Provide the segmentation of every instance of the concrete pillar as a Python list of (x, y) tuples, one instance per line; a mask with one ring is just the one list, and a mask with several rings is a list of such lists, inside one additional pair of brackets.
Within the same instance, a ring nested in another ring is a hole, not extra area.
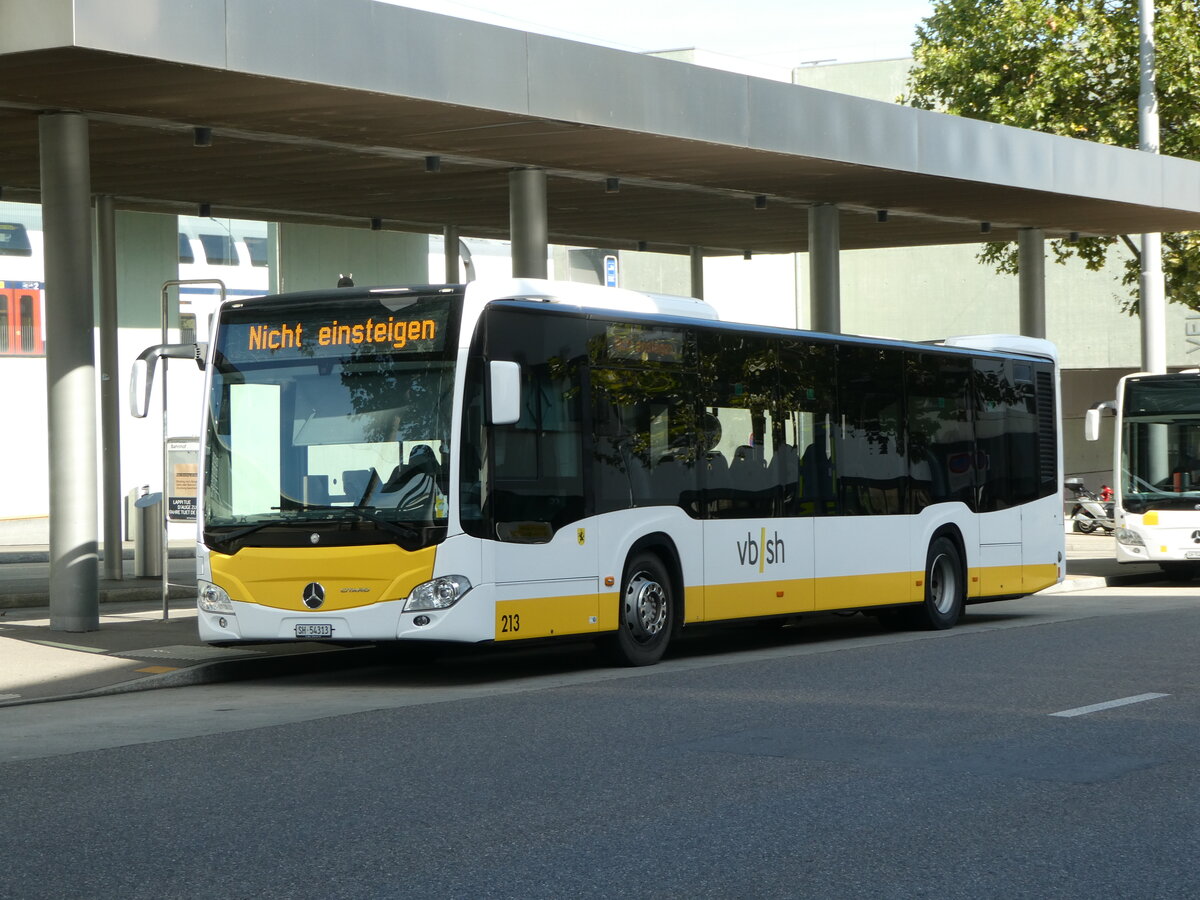
[(817, 331), (835, 333), (840, 332), (840, 251), (839, 208), (832, 204), (817, 204), (809, 208), (810, 319), (810, 329)]
[(121, 525), (123, 498), (121, 488), (120, 418), (121, 382), (118, 358), (118, 311), (116, 229), (115, 203), (111, 196), (96, 197), (97, 233), (97, 262), (99, 301), (100, 398), (102, 460), (102, 509), (104, 560), (104, 578), (120, 581), (123, 576), (122, 555), (123, 547)]
[(445, 259), (445, 284), (457, 284), (462, 280), (460, 275), (459, 230), (456, 225), (444, 225), (443, 230), (444, 253)]
[(702, 247), (691, 247), (690, 252), (690, 295), (701, 300), (704, 296), (704, 253)]
[[(1161, 234), (1141, 235), (1140, 289), (1139, 304), (1141, 324), (1141, 367), (1145, 372), (1162, 373), (1167, 372), (1165, 280), (1162, 269)], [(1160, 125), (1156, 85), (1155, 6), (1153, 0), (1139, 0), (1139, 150), (1157, 154), (1160, 150)]]
[(1019, 327), (1020, 334), (1040, 338), (1046, 338), (1045, 281), (1045, 262), (1044, 231), (1039, 228), (1021, 228), (1018, 233), (1019, 307), (1020, 312)]
[(1161, 233), (1148, 233), (1141, 236), (1141, 267), (1139, 277), (1140, 292), (1139, 303), (1141, 326), (1141, 366), (1144, 371), (1159, 374), (1167, 373), (1165, 279), (1162, 266)]
[(510, 233), (512, 260), (512, 273), (514, 278), (546, 278), (548, 274), (547, 263), (548, 237), (547, 190), (547, 177), (544, 170), (534, 168), (512, 169), (509, 174), (510, 220)]
[(50, 564), (49, 583), (50, 625), (52, 631), (79, 632), (97, 630), (99, 605), (97, 556), (96, 387), (93, 336), (92, 230), (88, 120), (77, 113), (48, 112), (39, 117), (40, 164), (46, 288)]

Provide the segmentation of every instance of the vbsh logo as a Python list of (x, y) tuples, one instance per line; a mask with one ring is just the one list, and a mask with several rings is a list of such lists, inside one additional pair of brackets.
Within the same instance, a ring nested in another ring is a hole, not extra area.
[(740, 565), (757, 567), (759, 572), (763, 572), (766, 565), (784, 564), (785, 547), (784, 542), (779, 536), (777, 530), (768, 540), (765, 527), (761, 529), (759, 538), (756, 542), (748, 531), (745, 541), (735, 541), (739, 558)]

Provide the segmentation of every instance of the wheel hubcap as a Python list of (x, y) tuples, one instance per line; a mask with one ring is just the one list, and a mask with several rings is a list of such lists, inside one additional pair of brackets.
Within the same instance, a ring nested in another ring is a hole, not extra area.
[(640, 642), (645, 642), (653, 639), (661, 633), (667, 621), (667, 597), (663, 587), (646, 573), (640, 572), (631, 578), (625, 594), (624, 611), (625, 623), (633, 637)]
[(934, 605), (939, 613), (945, 614), (951, 612), (957, 597), (957, 574), (953, 563), (946, 554), (940, 554), (935, 558), (930, 567), (929, 580), (930, 595)]

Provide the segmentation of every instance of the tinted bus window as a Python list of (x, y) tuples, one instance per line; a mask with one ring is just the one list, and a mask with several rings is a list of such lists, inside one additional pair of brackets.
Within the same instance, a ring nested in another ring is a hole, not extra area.
[(785, 515), (835, 515), (837, 508), (833, 461), (833, 440), (836, 409), (836, 353), (833, 344), (807, 342), (801, 339), (785, 338), (779, 342), (779, 413), (783, 434), (777, 449), (777, 459)]
[(698, 345), (703, 391), (702, 452), (706, 486), (708, 516), (719, 518), (758, 517), (776, 515), (781, 476), (776, 450), (780, 432), (777, 410), (777, 380), (778, 360), (774, 342), (762, 336), (737, 333), (700, 332)]
[(838, 401), (839, 421), (835, 424), (834, 451), (834, 469), (839, 488), (840, 512), (846, 515), (896, 514), (902, 511), (908, 467), (901, 428), (902, 404), (902, 356), (901, 351), (850, 344), (838, 347)]
[(595, 496), (597, 512), (653, 505), (678, 505), (694, 516), (700, 515), (699, 450), (695, 409), (698, 387), (695, 371), (690, 361), (696, 358), (692, 333), (674, 326), (606, 322), (588, 345), (593, 364), (590, 374), (594, 427)]
[(906, 424), (910, 471), (909, 511), (916, 513), (931, 503), (958, 501), (974, 507), (974, 425), (971, 415), (970, 379), (971, 365), (969, 358), (933, 354), (913, 353), (905, 357)]

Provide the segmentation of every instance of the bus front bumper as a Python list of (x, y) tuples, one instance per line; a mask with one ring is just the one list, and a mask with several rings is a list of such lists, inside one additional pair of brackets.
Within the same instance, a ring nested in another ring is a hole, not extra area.
[(402, 640), (425, 640), (475, 643), (495, 639), (495, 623), (489, 586), (477, 586), (463, 595), (453, 606), (443, 609), (404, 611), (405, 600), (387, 601), (356, 608), (307, 612), (283, 610), (243, 601), (231, 600), (232, 612), (210, 612), (201, 608), (196, 611), (200, 640), (211, 643), (254, 641), (303, 641), (368, 642)]

